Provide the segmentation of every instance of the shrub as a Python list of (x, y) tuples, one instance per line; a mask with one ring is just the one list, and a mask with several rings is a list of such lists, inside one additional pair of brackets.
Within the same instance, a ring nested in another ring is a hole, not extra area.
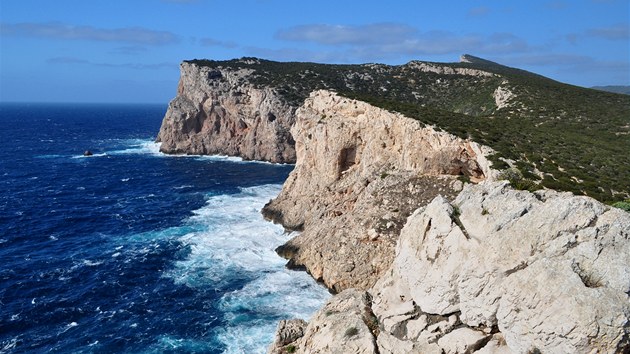
[(345, 336), (348, 337), (354, 336), (358, 334), (358, 329), (355, 327), (349, 327), (345, 332)]
[(617, 203), (612, 204), (612, 206), (623, 210), (627, 212), (630, 212), (630, 199), (626, 199), (625, 201), (615, 202)]

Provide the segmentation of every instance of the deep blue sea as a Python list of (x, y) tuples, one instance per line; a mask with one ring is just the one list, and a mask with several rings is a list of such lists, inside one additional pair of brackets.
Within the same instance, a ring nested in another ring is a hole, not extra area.
[[(330, 295), (305, 273), (284, 269), (285, 262), (273, 250), (291, 237), (279, 226), (263, 221), (260, 208), (278, 193), (292, 166), (240, 161), (224, 157), (179, 157), (162, 155), (154, 140), (167, 107), (160, 105), (114, 105), (0, 104), (0, 353), (42, 352), (73, 353), (265, 353), (279, 319), (297, 317), (308, 318)], [(90, 157), (81, 156), (87, 148), (95, 154)]]

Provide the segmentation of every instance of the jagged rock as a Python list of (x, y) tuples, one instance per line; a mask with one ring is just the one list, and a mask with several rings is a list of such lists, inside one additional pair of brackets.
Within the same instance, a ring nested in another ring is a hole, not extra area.
[(513, 352), (507, 346), (504, 337), (499, 333), (495, 333), (492, 337), (488, 343), (479, 350), (474, 353), (476, 354), (512, 354)]
[[(630, 216), (623, 211), (608, 207), (590, 198), (551, 191), (528, 192), (512, 190), (505, 182), (468, 185), (451, 204), (441, 196), (414, 213), (403, 228), (392, 267), (372, 288), (374, 313), (380, 321), (390, 315), (391, 311), (411, 301), (427, 316), (459, 314), (457, 322), (471, 330), (500, 331), (509, 349), (516, 353), (536, 352), (594, 352), (611, 353), (629, 350), (630, 312)], [(453, 344), (452, 328), (440, 328), (442, 321), (422, 329), (415, 341), (435, 342), (448, 352)], [(493, 350), (501, 352), (503, 344), (492, 339)], [(390, 323), (389, 328), (398, 328)]]
[(287, 350), (286, 346), (300, 339), (304, 335), (304, 331), (307, 325), (307, 322), (301, 319), (292, 319), (288, 320), (281, 320), (279, 323), (277, 328), (273, 345), (269, 348), (268, 353), (271, 354), (278, 354), (286, 352)]
[(161, 143), (160, 151), (171, 154), (217, 154), (244, 157), (242, 158), (292, 164), (295, 160), (294, 142), (289, 131), (295, 120), (294, 107), (284, 102), (274, 89), (268, 87), (258, 88), (247, 81), (252, 69), (243, 69), (237, 70), (228, 68), (220, 69), (183, 62), (181, 66), (181, 75), (176, 98), (171, 101), (156, 140)]
[(453, 197), (461, 183), (454, 178), (459, 175), (465, 175), (476, 181), (489, 177), (492, 173), (484, 156), (489, 150), (477, 144), (428, 127), (415, 120), (374, 107), (366, 103), (345, 98), (327, 91), (316, 91), (297, 112), (297, 121), (291, 131), (296, 141), (297, 163), (278, 197), (265, 206), (262, 214), (290, 229), (304, 230), (281, 249), (281, 253), (291, 259), (291, 265), (304, 266), (317, 279), (321, 280), (330, 288), (337, 292), (350, 287), (369, 288), (391, 263), (398, 234), (411, 212), (440, 194)]
[(445, 354), (472, 353), (486, 344), (489, 335), (479, 331), (464, 327), (464, 328), (455, 329), (442, 337), (438, 340), (438, 346), (442, 348)]
[(336, 353), (340, 354), (351, 353), (374, 354), (378, 353), (375, 338), (365, 321), (366, 316), (370, 316), (365, 310), (370, 308), (369, 296), (366, 292), (350, 289), (336, 295), (321, 309), (313, 316), (305, 330), (304, 336), (296, 342), (296, 353)]

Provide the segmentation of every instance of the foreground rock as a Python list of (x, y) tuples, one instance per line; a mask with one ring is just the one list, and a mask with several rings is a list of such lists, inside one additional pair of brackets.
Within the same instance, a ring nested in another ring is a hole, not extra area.
[(304, 266), (316, 278), (336, 292), (353, 287), (368, 289), (391, 264), (398, 235), (408, 216), (420, 205), (426, 204), (438, 194), (454, 196), (462, 185), (455, 177), (462, 176), (478, 181), (487, 178), (490, 171), (481, 146), (426, 126), (415, 120), (374, 107), (366, 103), (345, 98), (328, 91), (315, 91), (297, 112), (297, 121), (291, 131), (296, 141), (297, 163), (278, 197), (265, 206), (263, 213), (267, 218), (283, 224), (286, 228), (304, 231), (278, 250), (295, 266)]
[(288, 131), (295, 121), (294, 108), (283, 101), (274, 89), (267, 87), (258, 89), (247, 80), (252, 70), (246, 69), (237, 70), (228, 68), (218, 69), (185, 62), (181, 64), (181, 75), (176, 98), (171, 101), (156, 140), (161, 143), (160, 151), (171, 154), (217, 154), (243, 157), (249, 159), (283, 163), (291, 163), (295, 161), (294, 141)]
[[(372, 331), (380, 353), (624, 353), (630, 351), (630, 214), (604, 205), (590, 198), (552, 191), (527, 192), (512, 190), (504, 181), (467, 186), (452, 203), (438, 196), (428, 205), (419, 209), (411, 215), (402, 231), (392, 266), (369, 292), (372, 297), (369, 309), (363, 309), (375, 315), (379, 327)], [(336, 325), (316, 315), (305, 329)], [(303, 343), (299, 352), (318, 352)], [(338, 295), (329, 302), (339, 301)]]

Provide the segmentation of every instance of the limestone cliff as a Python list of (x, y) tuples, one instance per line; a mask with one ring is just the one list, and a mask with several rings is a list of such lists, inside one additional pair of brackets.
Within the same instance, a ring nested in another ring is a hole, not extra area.
[(485, 179), (492, 173), (483, 153), (487, 149), (473, 142), (464, 140), (424, 125), (415, 120), (374, 107), (366, 103), (345, 98), (329, 91), (315, 91), (297, 112), (297, 121), (291, 131), (296, 141), (297, 165), (285, 183), (281, 194), (262, 209), (264, 215), (288, 228), (303, 231), (278, 250), (296, 266), (304, 266), (315, 278), (323, 281), (329, 288), (338, 291), (352, 287), (367, 289), (391, 265), (399, 232), (411, 212), (440, 194), (453, 196), (461, 185), (458, 176), (477, 181)]
[(216, 154), (238, 156), (249, 159), (283, 163), (291, 163), (295, 161), (294, 143), (289, 131), (294, 122), (294, 107), (284, 102), (272, 87), (257, 88), (250, 84), (247, 79), (252, 70), (247, 69), (221, 68), (212, 68), (185, 62), (181, 64), (181, 75), (176, 98), (171, 101), (156, 140), (162, 143), (160, 149), (163, 153), (176, 154)]
[[(452, 203), (440, 196), (411, 215), (402, 230), (394, 261), (389, 269), (368, 292), (348, 290), (337, 295), (302, 328), (303, 335), (288, 344), (298, 353), (335, 353), (346, 341), (365, 353), (627, 353), (630, 348), (630, 214), (604, 205), (590, 198), (547, 190), (534, 193), (513, 190), (504, 182), (484, 182), (478, 185), (467, 185)], [(275, 346), (270, 352), (282, 352), (282, 346)]]

